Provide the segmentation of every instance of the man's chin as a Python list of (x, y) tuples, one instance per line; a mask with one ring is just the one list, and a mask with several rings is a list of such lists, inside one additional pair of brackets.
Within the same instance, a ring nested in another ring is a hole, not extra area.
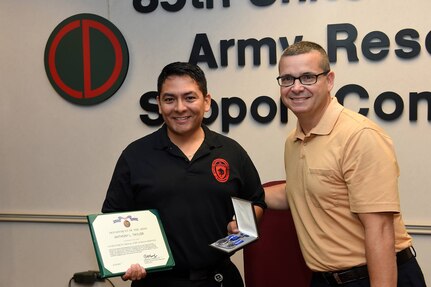
[(194, 130), (190, 125), (176, 125), (172, 127), (171, 126), (170, 131), (174, 134), (175, 134), (179, 136), (186, 136), (191, 134), (195, 131)]
[(308, 113), (308, 108), (304, 106), (293, 105), (288, 107), (290, 111), (296, 115), (296, 116)]

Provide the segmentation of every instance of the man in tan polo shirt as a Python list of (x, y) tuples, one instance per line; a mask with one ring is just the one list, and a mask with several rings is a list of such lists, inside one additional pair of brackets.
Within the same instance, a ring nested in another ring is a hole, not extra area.
[(328, 56), (322, 47), (315, 43), (303, 41), (287, 47), (280, 59), (278, 80), (282, 101), (298, 118), (297, 128), (289, 134), (285, 144), (285, 166), (287, 185), (279, 185), (265, 189), (268, 208), (279, 209), (290, 208), (293, 216), (304, 258), (308, 266), (313, 272), (311, 287), (330, 286), (417, 287), (426, 286), (422, 272), (416, 260), (411, 238), (407, 233), (401, 216), (398, 189), (399, 170), (392, 140), (381, 128), (364, 116), (344, 108), (330, 92), (333, 87), (335, 74), (330, 69)]

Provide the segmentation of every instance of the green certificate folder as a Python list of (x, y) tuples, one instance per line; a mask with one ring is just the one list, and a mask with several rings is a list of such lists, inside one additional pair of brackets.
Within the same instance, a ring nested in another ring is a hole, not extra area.
[(150, 210), (116, 213), (96, 214), (88, 215), (87, 218), (98, 263), (101, 276), (103, 278), (118, 276), (123, 275), (132, 264), (138, 263), (142, 266), (149, 272), (161, 271), (172, 268), (175, 264), (159, 215), (157, 210), (152, 209)]

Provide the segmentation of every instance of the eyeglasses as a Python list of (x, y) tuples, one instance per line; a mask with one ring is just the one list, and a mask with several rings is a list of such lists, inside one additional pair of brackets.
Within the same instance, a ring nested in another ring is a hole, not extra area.
[(276, 78), (279, 85), (283, 87), (288, 87), (294, 85), (294, 84), (297, 79), (299, 80), (301, 84), (306, 85), (312, 85), (316, 83), (319, 76), (323, 75), (327, 75), (330, 71), (330, 69), (319, 74), (304, 74), (298, 77), (294, 77), (290, 75), (283, 75)]

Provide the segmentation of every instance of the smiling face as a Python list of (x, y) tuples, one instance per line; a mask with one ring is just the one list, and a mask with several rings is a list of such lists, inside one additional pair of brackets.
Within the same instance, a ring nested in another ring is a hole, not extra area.
[[(300, 122), (312, 123), (311, 128), (317, 125), (325, 110), (331, 100), (330, 92), (333, 86), (334, 78), (334, 74), (331, 70), (327, 75), (320, 75), (317, 79), (317, 83), (310, 85), (302, 85), (299, 80), (295, 80), (294, 85), (287, 87), (280, 87), (280, 93), (282, 101), (298, 118)], [(294, 77), (298, 77), (305, 74), (311, 74), (316, 75), (325, 71), (321, 68), (322, 56), (317, 50), (302, 54), (289, 56), (282, 56), (279, 63), (279, 75), (284, 76), (289, 75)]]
[(165, 79), (161, 87), (160, 93), (157, 99), (160, 113), (161, 113), (168, 129), (168, 135), (171, 139), (175, 138), (192, 137), (201, 131), (201, 125), (205, 112), (209, 111), (211, 102), (211, 96), (203, 94), (195, 80), (193, 80), (189, 75), (171, 75)]

